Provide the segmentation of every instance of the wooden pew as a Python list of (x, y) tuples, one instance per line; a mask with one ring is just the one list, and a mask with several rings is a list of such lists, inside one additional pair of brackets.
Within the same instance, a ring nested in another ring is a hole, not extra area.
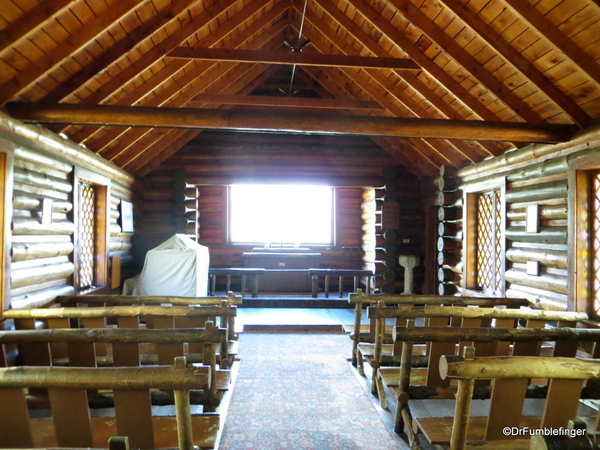
[[(146, 358), (146, 363), (155, 365), (159, 362), (156, 353), (150, 355), (141, 353), (141, 344), (151, 344), (153, 350), (162, 345), (199, 344), (203, 346), (202, 359), (198, 361), (210, 368), (212, 384), (202, 397), (202, 402), (205, 406), (205, 411), (213, 412), (219, 406), (222, 393), (228, 389), (231, 381), (229, 371), (217, 370), (216, 365), (215, 347), (226, 339), (226, 330), (216, 328), (208, 321), (204, 329), (173, 329), (166, 333), (162, 330), (144, 329), (53, 329), (6, 331), (0, 333), (0, 345), (17, 344), (21, 349), (33, 344), (40, 348), (45, 347), (47, 354), (44, 359), (50, 361), (53, 366), (62, 365), (93, 367), (97, 365), (112, 366), (142, 366), (144, 356), (155, 356), (155, 358)], [(63, 343), (67, 345), (68, 358), (57, 359), (52, 357), (51, 343)], [(96, 356), (95, 347), (97, 343), (110, 344), (110, 357), (99, 360)], [(188, 360), (190, 355), (186, 353)]]
[[(463, 356), (443, 356), (440, 365), (440, 373), (443, 378), (458, 380), (458, 390), (455, 411), (451, 426), (450, 450), (462, 450), (468, 448), (468, 441), (476, 441), (478, 449), (483, 443), (488, 445), (503, 444), (503, 448), (530, 448), (529, 433), (515, 436), (505, 430), (514, 430), (563, 429), (569, 427), (569, 422), (577, 418), (581, 390), (586, 380), (600, 378), (600, 360), (559, 357), (527, 357), (521, 356), (499, 357), (474, 357), (474, 348), (468, 348)], [(549, 387), (542, 414), (538, 416), (522, 416), (522, 407), (525, 400), (525, 389), (530, 378), (549, 378)], [(488, 417), (470, 417), (472, 402), (472, 391), (476, 381), (482, 379), (493, 380), (494, 386), (490, 403), (490, 412)], [(553, 448), (568, 449), (596, 448), (582, 445), (586, 440), (551, 437), (548, 441), (558, 444)], [(590, 424), (593, 432), (600, 431), (596, 410), (592, 416), (582, 418)], [(444, 427), (446, 421), (437, 420), (434, 427), (439, 430)], [(538, 445), (547, 441), (542, 436), (532, 440)], [(496, 388), (501, 383), (512, 388), (510, 390)]]
[[(358, 289), (356, 294), (349, 294), (349, 302), (355, 305), (354, 325), (349, 331), (353, 342), (352, 355), (352, 364), (359, 369), (360, 373), (364, 375), (363, 364), (363, 358), (372, 359), (374, 351), (376, 320), (372, 318), (367, 326), (361, 325), (364, 305), (377, 305), (380, 301), (387, 305), (403, 305), (403, 307), (411, 307), (417, 305), (442, 305), (491, 307), (496, 306), (505, 306), (509, 308), (517, 308), (530, 305), (528, 299), (501, 298), (457, 297), (451, 296), (429, 295), (398, 295), (364, 294), (362, 290)], [(392, 346), (383, 348), (383, 352), (389, 356), (397, 356), (399, 362), (399, 354), (394, 353), (396, 349)], [(386, 344), (390, 344), (392, 326), (387, 326), (384, 338)], [(397, 321), (396, 326), (405, 324)]]
[[(413, 402), (409, 399), (416, 397), (411, 391), (411, 347), (414, 342), (445, 343), (453, 343), (455, 348), (466, 343), (477, 345), (482, 355), (489, 356), (497, 351), (504, 352), (509, 349), (512, 354), (522, 354), (531, 353), (536, 354), (542, 343), (553, 342), (552, 353), (554, 357), (571, 357), (576, 356), (580, 342), (600, 343), (600, 330), (565, 327), (565, 328), (492, 328), (483, 327), (475, 328), (429, 327), (414, 327), (412, 320), (407, 327), (396, 327), (393, 333), (395, 342), (403, 342), (402, 360), (401, 365), (397, 370), (399, 375), (397, 388), (390, 389), (398, 400), (395, 415), (395, 431), (401, 433), (404, 429), (413, 441), (415, 433), (423, 432), (428, 439), (440, 439), (437, 432), (437, 438), (432, 438), (431, 428), (438, 430), (439, 421), (435, 419), (435, 425), (427, 418), (412, 418), (411, 409), (407, 406)], [(499, 347), (497, 343), (511, 343), (510, 349)], [(444, 397), (454, 398), (456, 391), (456, 385), (453, 390), (448, 390), (452, 395)], [(479, 388), (477, 399), (486, 397)], [(433, 368), (439, 371), (439, 364), (434, 364)], [(435, 398), (445, 398), (436, 392)], [(533, 392), (539, 393), (539, 389)]]
[[(0, 448), (39, 448), (62, 447), (95, 448), (103, 447), (111, 435), (127, 436), (133, 448), (147, 449), (176, 447), (182, 450), (191, 450), (196, 446), (203, 448), (215, 448), (219, 416), (212, 414), (192, 414), (189, 399), (189, 389), (208, 389), (211, 381), (209, 368), (201, 366), (187, 367), (184, 358), (178, 358), (174, 366), (102, 368), (36, 367), (25, 366), (0, 369)], [(27, 409), (26, 390), (32, 388), (48, 389), (51, 407), (51, 418), (34, 418)], [(106, 417), (96, 414), (88, 408), (87, 390), (111, 390), (115, 398), (115, 409)], [(175, 417), (158, 416), (158, 408), (150, 406), (149, 393), (153, 389), (168, 389), (173, 391), (175, 399)]]
[[(384, 380), (388, 387), (398, 383), (398, 368), (383, 368), (381, 362), (385, 320), (391, 318), (407, 320), (412, 319), (427, 319), (427, 326), (466, 326), (471, 327), (490, 326), (492, 320), (496, 321), (496, 326), (515, 327), (518, 321), (526, 321), (526, 327), (543, 327), (547, 321), (561, 321), (563, 326), (574, 326), (576, 322), (587, 319), (587, 315), (583, 313), (537, 310), (531, 309), (517, 309), (477, 307), (433, 306), (407, 308), (390, 307), (383, 304), (374, 307), (368, 307), (368, 315), (370, 319), (376, 319), (376, 339), (373, 359), (371, 363), (373, 370), (371, 392), (376, 395), (385, 403), (383, 386)], [(447, 386), (449, 382), (441, 380), (436, 366), (440, 356), (444, 354), (452, 354), (456, 353), (455, 342), (430, 342), (427, 347), (428, 365), (422, 374), (425, 378), (422, 385), (442, 388)], [(522, 344), (523, 352), (534, 352), (539, 350), (535, 344), (526, 346)]]
[[(107, 328), (107, 319), (116, 320), (118, 328), (138, 328), (142, 327), (153, 328), (203, 328), (206, 321), (214, 321), (218, 316), (220, 324), (228, 325), (237, 313), (237, 307), (222, 302), (220, 306), (125, 306), (80, 308), (76, 307), (57, 308), (21, 309), (4, 311), (3, 318), (14, 318), (17, 329), (36, 329), (35, 321), (46, 321), (46, 328), (71, 328), (71, 322), (76, 322), (80, 328)], [(219, 347), (219, 365), (221, 369), (228, 369), (234, 361), (238, 346), (231, 346), (230, 339)], [(165, 363), (168, 358), (179, 356), (167, 352), (160, 363)], [(41, 365), (50, 365), (47, 361)], [(145, 318), (145, 324), (140, 320)], [(30, 364), (27, 360), (24, 364)]]

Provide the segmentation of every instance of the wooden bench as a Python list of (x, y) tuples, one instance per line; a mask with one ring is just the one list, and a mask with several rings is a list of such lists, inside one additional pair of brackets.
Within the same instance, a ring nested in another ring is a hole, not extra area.
[[(196, 446), (203, 448), (215, 448), (220, 418), (215, 414), (193, 414), (189, 401), (189, 389), (208, 389), (210, 385), (210, 368), (201, 366), (187, 367), (184, 357), (176, 360), (175, 366), (102, 368), (36, 367), (25, 366), (0, 369), (0, 448), (44, 448), (59, 447), (102, 448), (111, 436), (127, 436), (133, 448), (145, 449), (177, 447), (181, 450), (191, 450)], [(48, 389), (50, 401), (50, 417), (42, 417), (27, 408), (26, 389)], [(110, 390), (114, 396), (114, 409), (99, 414), (88, 407), (87, 390)], [(149, 398), (151, 389), (166, 389), (174, 391), (175, 405), (168, 414), (159, 414), (160, 408), (152, 407)]]
[[(433, 432), (443, 430), (447, 425), (451, 426), (450, 450), (462, 450), (468, 448), (468, 443), (473, 440), (480, 449), (483, 443), (489, 446), (501, 444), (505, 448), (520, 448), (529, 449), (531, 445), (529, 432), (519, 436), (515, 433), (507, 433), (506, 430), (566, 429), (571, 421), (577, 418), (580, 404), (580, 394), (585, 381), (600, 378), (600, 361), (596, 360), (562, 357), (527, 357), (521, 356), (499, 357), (474, 357), (475, 348), (468, 348), (463, 356), (443, 356), (439, 365), (442, 378), (459, 380), (454, 414), (453, 418), (431, 419), (429, 429)], [(548, 391), (540, 416), (526, 416), (522, 414), (527, 384), (532, 377), (548, 379)], [(489, 413), (486, 417), (471, 417), (472, 393), (476, 380), (494, 380)], [(551, 448), (570, 449), (597, 448), (597, 440), (594, 446), (585, 445), (587, 440), (537, 436), (534, 440), (538, 445), (547, 441), (556, 444)], [(599, 431), (597, 411), (581, 417), (595, 433)]]
[[(213, 412), (220, 403), (223, 392), (227, 391), (231, 382), (231, 371), (217, 370), (215, 347), (226, 340), (226, 330), (214, 328), (211, 322), (207, 322), (204, 329), (174, 329), (169, 331), (146, 329), (53, 329), (6, 331), (0, 333), (0, 345), (17, 344), (25, 359), (32, 365), (42, 365), (46, 362), (53, 366), (89, 367), (104, 366), (135, 366), (160, 364), (158, 354), (161, 354), (161, 364), (165, 364), (165, 358), (173, 356), (167, 352), (160, 352), (161, 346), (174, 346), (178, 349), (201, 346), (201, 354), (184, 352), (180, 356), (186, 356), (188, 362), (199, 362), (210, 368), (212, 382), (209, 390), (205, 392), (200, 401), (205, 407), (205, 411)], [(66, 344), (67, 358), (57, 358), (53, 356), (52, 345), (57, 343)], [(99, 343), (109, 344), (108, 357), (97, 358), (95, 345)], [(35, 356), (26, 354), (33, 344), (36, 351)], [(198, 403), (198, 396), (194, 395), (195, 403)]]
[(369, 293), (372, 279), (374, 275), (371, 270), (330, 269), (320, 269), (312, 268), (308, 270), (311, 278), (312, 292), (312, 298), (317, 298), (319, 287), (319, 280), (320, 276), (324, 276), (324, 292), (325, 298), (329, 298), (330, 284), (330, 277), (338, 277), (338, 292), (339, 298), (343, 298), (344, 290), (344, 277), (353, 277), (353, 291), (358, 292), (359, 278), (366, 278), (367, 293)]
[[(364, 376), (363, 359), (372, 360), (374, 353), (376, 319), (370, 319), (369, 324), (364, 326), (361, 324), (362, 320), (363, 306), (368, 305), (375, 305), (382, 301), (385, 305), (397, 305), (408, 308), (418, 305), (444, 305), (467, 306), (482, 306), (486, 307), (499, 306), (505, 306), (511, 308), (517, 308), (523, 306), (529, 306), (527, 299), (459, 297), (434, 295), (395, 295), (365, 294), (359, 289), (357, 293), (349, 295), (349, 302), (355, 304), (354, 326), (350, 330), (350, 336), (353, 342), (352, 355), (352, 364), (357, 367), (360, 373)], [(383, 348), (384, 356), (396, 357), (399, 364), (399, 347), (388, 346)], [(386, 344), (391, 344), (391, 336), (392, 326), (386, 326), (384, 340)], [(396, 325), (401, 325), (405, 323), (396, 321)]]
[[(580, 342), (600, 342), (600, 330), (585, 329), (568, 327), (560, 328), (506, 328), (470, 327), (464, 328), (442, 327), (414, 327), (414, 322), (410, 321), (407, 327), (396, 327), (393, 333), (395, 341), (403, 344), (401, 367), (396, 369), (397, 385), (388, 387), (398, 400), (395, 415), (395, 431), (401, 433), (404, 429), (413, 441), (415, 433), (423, 432), (429, 440), (431, 434), (429, 429), (424, 429), (421, 422), (422, 418), (413, 418), (409, 404), (409, 400), (416, 398), (453, 398), (456, 394), (456, 386), (444, 392), (422, 392), (420, 385), (416, 394), (412, 389), (411, 383), (426, 379), (426, 373), (412, 378), (411, 357), (413, 342), (438, 343), (457, 349), (462, 345), (474, 343), (482, 356), (494, 356), (498, 354), (528, 355), (532, 356), (539, 355), (542, 344), (554, 343), (549, 349), (551, 354), (556, 357), (569, 357), (576, 356)], [(489, 397), (489, 387), (478, 386), (476, 395), (479, 399)], [(439, 372), (439, 360), (432, 360), (431, 369)], [(396, 380), (393, 373), (381, 374), (383, 379), (392, 378), (395, 384)], [(537, 395), (543, 394), (538, 387), (533, 392)], [(429, 425), (429, 419), (425, 418), (423, 422)], [(559, 326), (566, 322), (559, 322)], [(441, 434), (438, 430), (437, 435)]]
[(231, 292), (232, 277), (236, 276), (240, 276), (240, 285), (241, 297), (245, 297), (248, 283), (247, 282), (248, 277), (250, 281), (250, 287), (252, 298), (258, 298), (259, 282), (260, 276), (264, 274), (265, 270), (264, 268), (209, 268), (210, 288), (210, 294), (214, 295), (216, 291), (217, 276), (226, 276), (226, 292)]
[[(156, 317), (153, 313), (145, 326), (149, 328), (174, 328), (203, 327), (206, 321), (210, 321), (227, 330), (227, 342), (218, 348), (219, 366), (224, 369), (230, 367), (238, 352), (238, 338), (235, 332), (235, 318), (237, 314), (236, 304), (241, 300), (240, 296), (220, 297), (220, 303), (213, 304), (208, 297), (203, 304), (192, 303), (204, 298), (170, 297), (143, 297), (121, 296), (65, 296), (57, 297), (57, 303), (68, 308), (80, 309), (87, 307), (100, 307), (97, 305), (109, 305), (105, 308), (110, 308), (113, 304), (120, 308), (132, 307), (137, 308), (155, 308), (160, 307), (165, 308), (165, 318)], [(106, 326), (106, 321), (104, 317), (86, 318), (80, 317), (81, 326), (102, 328)], [(118, 320), (120, 328), (140, 328), (140, 323), (131, 318), (129, 322), (122, 318)], [(53, 320), (47, 319), (50, 326), (55, 328), (66, 327), (65, 322), (60, 320), (55, 326)], [(185, 308), (194, 308), (196, 312), (186, 317)], [(130, 316), (135, 317), (142, 315), (139, 310), (132, 310)], [(168, 308), (177, 308), (172, 315), (168, 312)], [(126, 309), (121, 309), (119, 314), (125, 314)], [(107, 311), (108, 317), (113, 317)], [(174, 306), (163, 306), (170, 304)], [(170, 303), (164, 300), (171, 300)]]
[[(368, 307), (368, 317), (376, 320), (376, 338), (373, 358), (371, 364), (373, 368), (371, 392), (384, 401), (383, 385), (384, 381), (391, 387), (398, 382), (398, 368), (382, 368), (382, 354), (385, 320), (391, 318), (406, 320), (411, 319), (427, 319), (426, 326), (434, 326), (449, 327), (453, 326), (470, 327), (490, 326), (493, 319), (496, 326), (515, 327), (518, 321), (526, 321), (526, 327), (543, 327), (547, 321), (561, 321), (563, 326), (574, 326), (576, 322), (587, 319), (587, 315), (583, 313), (522, 309), (495, 308), (481, 307), (431, 306), (407, 308), (386, 306), (382, 304), (377, 307)], [(426, 386), (445, 387), (449, 384), (440, 379), (436, 365), (441, 355), (456, 353), (455, 342), (430, 342), (427, 347), (428, 365), (423, 371), (426, 377), (422, 384)], [(535, 351), (532, 346), (528, 351)]]

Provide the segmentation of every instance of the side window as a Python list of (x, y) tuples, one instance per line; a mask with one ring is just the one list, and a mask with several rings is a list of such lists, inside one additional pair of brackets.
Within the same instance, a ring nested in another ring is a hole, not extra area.
[(481, 186), (465, 193), (464, 201), (467, 221), (465, 228), (465, 241), (463, 258), (465, 271), (464, 281), (466, 289), (491, 296), (504, 296), (506, 288), (504, 281), (505, 267), (505, 244), (504, 231), (505, 227), (504, 180), (501, 184), (497, 182), (492, 186)]
[(108, 227), (109, 219), (108, 215), (109, 207), (109, 180), (104, 177), (82, 170), (76, 170), (76, 206), (74, 219), (77, 226), (75, 245), (75, 264), (74, 285), (78, 292), (93, 289), (106, 287), (108, 282), (108, 252), (109, 238)]
[(569, 233), (568, 253), (570, 279), (569, 286), (569, 309), (586, 312), (592, 320), (600, 321), (600, 153), (596, 152), (588, 157), (576, 158), (570, 161), (569, 180)]

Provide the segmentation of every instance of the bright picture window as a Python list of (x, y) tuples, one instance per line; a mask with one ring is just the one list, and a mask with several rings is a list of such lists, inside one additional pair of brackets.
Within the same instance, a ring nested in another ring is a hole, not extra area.
[(334, 199), (333, 188), (326, 186), (296, 185), (234, 185), (230, 187), (229, 204), (229, 241), (234, 244), (305, 245), (334, 245)]

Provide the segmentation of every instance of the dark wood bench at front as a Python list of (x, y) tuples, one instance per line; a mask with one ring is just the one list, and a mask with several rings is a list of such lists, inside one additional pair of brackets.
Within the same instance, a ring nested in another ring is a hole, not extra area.
[[(202, 448), (215, 448), (220, 416), (216, 414), (193, 414), (189, 401), (189, 389), (208, 389), (211, 381), (209, 368), (203, 366), (187, 367), (185, 358), (179, 358), (173, 366), (101, 368), (41, 367), (22, 366), (0, 369), (0, 448), (54, 448), (58, 447), (105, 448), (107, 440), (113, 436), (127, 436), (132, 448), (143, 449), (166, 448), (178, 448), (182, 450), (193, 450), (194, 446)], [(32, 418), (27, 407), (26, 391), (32, 388), (49, 390), (51, 417)], [(89, 408), (88, 395), (89, 390), (103, 390), (112, 391), (114, 396), (114, 410), (105, 411), (100, 415)], [(165, 407), (157, 408), (150, 405), (150, 393), (152, 389), (172, 390), (176, 404), (165, 413)]]
[(312, 280), (312, 297), (317, 299), (319, 286), (319, 277), (324, 275), (324, 294), (326, 298), (329, 298), (330, 283), (329, 284), (330, 277), (338, 277), (338, 290), (339, 298), (343, 298), (343, 283), (344, 277), (353, 277), (353, 291), (358, 292), (359, 278), (366, 278), (366, 289), (368, 294), (370, 291), (371, 281), (374, 274), (371, 270), (332, 269), (321, 269), (311, 268), (309, 270), (309, 274)]
[(259, 280), (260, 276), (264, 274), (265, 270), (264, 268), (209, 268), (210, 286), (210, 294), (214, 295), (216, 291), (217, 276), (226, 276), (226, 293), (231, 291), (232, 276), (239, 276), (241, 285), (240, 288), (242, 298), (245, 296), (247, 287), (247, 278), (250, 277), (250, 287), (252, 298), (258, 298)]

